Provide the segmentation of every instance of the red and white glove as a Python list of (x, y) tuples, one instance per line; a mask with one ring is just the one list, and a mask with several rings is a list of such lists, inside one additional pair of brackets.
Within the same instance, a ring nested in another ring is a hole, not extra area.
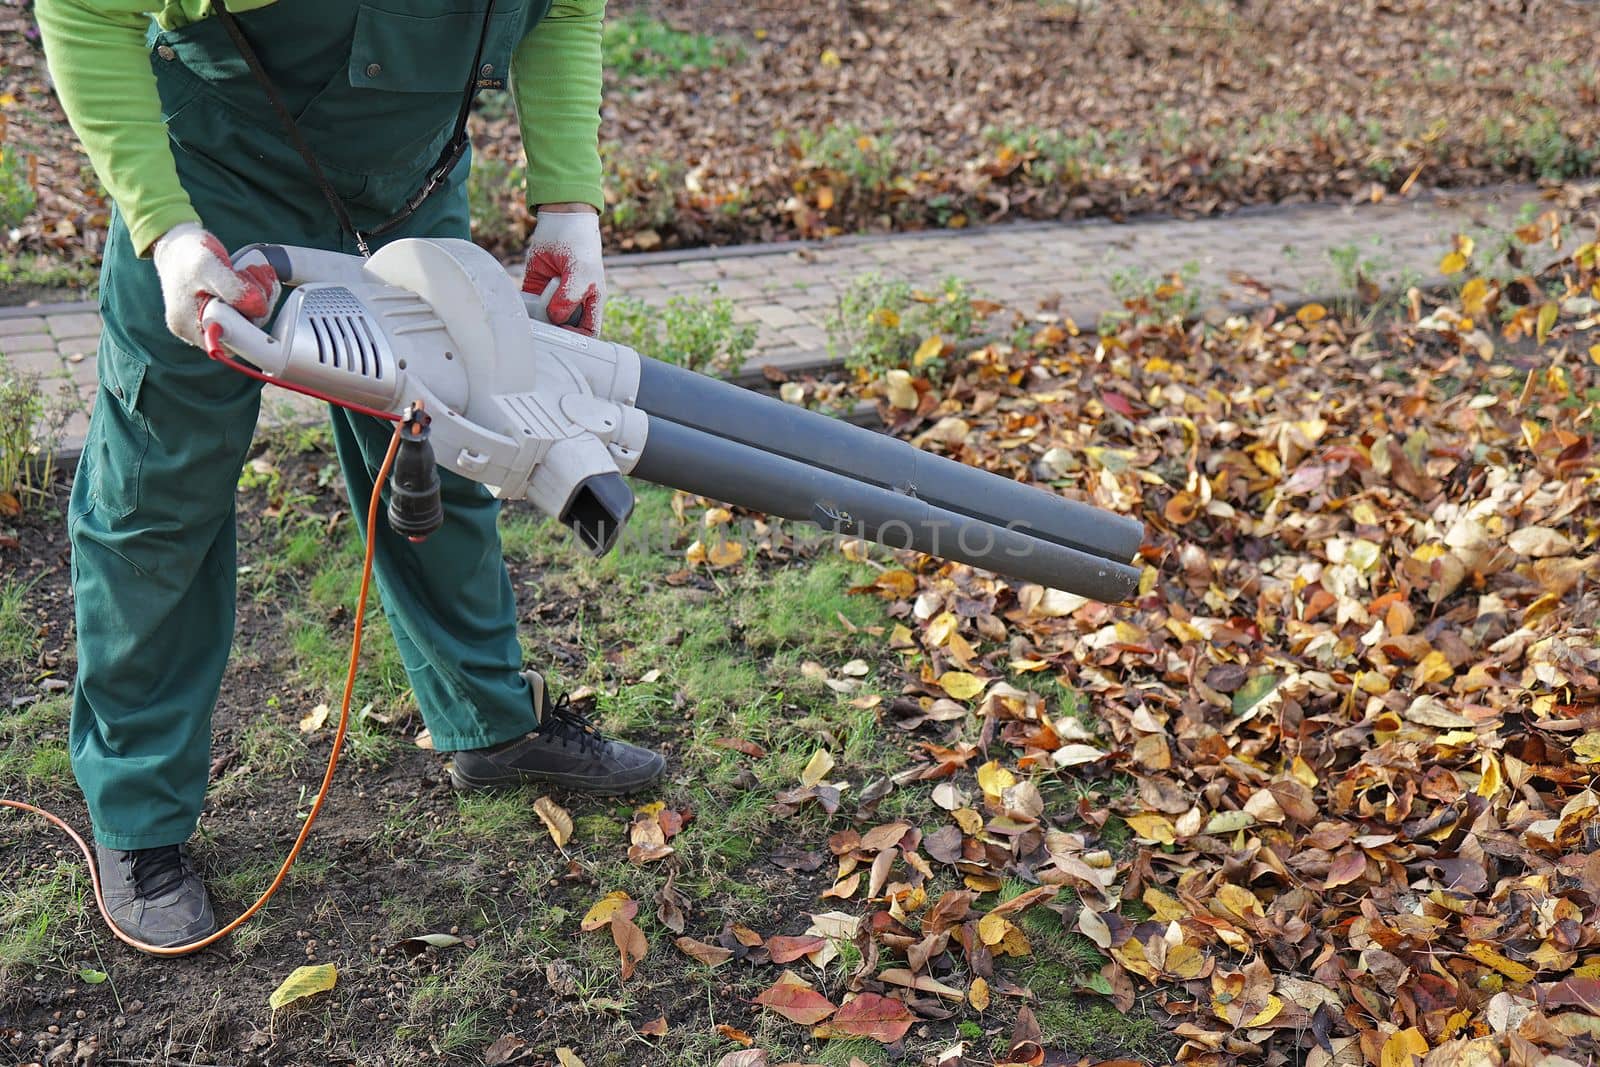
[(166, 323), (173, 334), (192, 345), (203, 347), (199, 317), (206, 299), (219, 298), (259, 326), (266, 325), (282, 289), (273, 268), (263, 263), (237, 271), (219, 240), (197, 222), (186, 222), (172, 228), (154, 243), (153, 259), (161, 284)]
[(549, 322), (591, 336), (597, 336), (601, 327), (606, 292), (598, 214), (585, 205), (577, 209), (552, 210), (548, 205), (540, 209), (527, 256), (522, 290), (545, 298)]

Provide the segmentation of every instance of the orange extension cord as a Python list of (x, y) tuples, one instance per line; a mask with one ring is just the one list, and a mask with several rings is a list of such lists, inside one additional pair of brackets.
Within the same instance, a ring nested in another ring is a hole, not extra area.
[[(102, 917), (113, 934), (124, 943), (149, 954), (170, 957), (188, 955), (216, 943), (240, 927), (267, 903), (284, 882), (309, 835), (328, 794), (346, 735), (363, 634), (364, 619), (373, 562), (381, 487), (389, 474), (401, 440), (401, 428), (397, 426), (374, 484), (369, 504), (364, 558), (351, 652), (337, 729), (325, 774), (315, 800), (295, 841), (273, 881), (253, 904), (225, 926), (201, 940), (183, 946), (163, 947), (146, 943), (125, 933), (114, 922), (104, 902), (99, 874), (92, 851), (82, 837), (65, 821), (51, 812), (23, 802), (0, 798), (0, 805), (39, 815), (65, 832), (83, 854), (91, 876), (96, 904)], [(379, 413), (388, 419), (395, 416)]]

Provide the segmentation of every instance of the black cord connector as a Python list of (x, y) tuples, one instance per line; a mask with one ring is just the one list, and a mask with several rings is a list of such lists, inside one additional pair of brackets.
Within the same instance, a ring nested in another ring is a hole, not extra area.
[(401, 439), (390, 477), (390, 499), (386, 517), (392, 530), (414, 542), (420, 542), (441, 527), (443, 520), (440, 480), (437, 471), (435, 456), (429, 441), (431, 418), (418, 402), (405, 409), (399, 429)]

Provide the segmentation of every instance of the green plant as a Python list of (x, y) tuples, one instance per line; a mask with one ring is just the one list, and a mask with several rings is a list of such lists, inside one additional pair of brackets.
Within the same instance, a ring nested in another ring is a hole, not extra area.
[[(827, 324), (829, 354), (843, 359), (847, 366), (876, 378), (893, 369), (911, 367), (923, 342), (937, 336), (948, 342), (959, 342), (970, 336), (977, 318), (975, 295), (966, 282), (953, 276), (943, 279), (938, 294), (922, 293), (903, 280), (888, 280), (873, 272), (855, 279), (846, 286)], [(936, 379), (944, 369), (943, 357), (924, 358), (913, 370)]]
[(1112, 272), (1108, 283), (1123, 307), (1103, 314), (1099, 330), (1103, 334), (1113, 332), (1129, 319), (1136, 323), (1161, 323), (1175, 318), (1186, 321), (1195, 315), (1201, 298), (1201, 292), (1191, 284), (1199, 271), (1198, 264), (1191, 261), (1184, 264), (1176, 271), (1164, 277), (1136, 268)]
[(609, 176), (613, 192), (607, 197), (613, 226), (624, 231), (665, 228), (676, 215), (678, 193), (684, 186), (686, 167), (682, 162), (654, 153), (637, 154), (615, 142), (607, 142), (600, 147), (604, 172)]
[(743, 57), (737, 43), (712, 35), (678, 30), (660, 20), (635, 10), (620, 17), (607, 19), (604, 25), (602, 43), (602, 61), (608, 74), (619, 79), (657, 79), (685, 68), (710, 69), (720, 68)]
[(526, 179), (526, 165), (524, 161), (481, 156), (475, 158), (468, 179), (468, 200), (472, 231), (477, 239), (488, 242), (507, 240), (518, 242), (526, 236), (526, 226), (520, 212), (508, 212), (504, 206), (507, 188), (511, 190), (512, 203), (516, 203)]
[(0, 228), (19, 226), (34, 210), (37, 204), (37, 196), (29, 175), (30, 165), (27, 157), (14, 146), (8, 149), (4, 144), (4, 127), (0, 125)]
[[(794, 134), (794, 142), (807, 165), (839, 173), (857, 187), (867, 190), (881, 190), (891, 186), (905, 175), (924, 168), (927, 161), (907, 158), (893, 143), (893, 125), (885, 124), (877, 133), (869, 133), (853, 122), (826, 126), (819, 132), (803, 129)], [(781, 134), (776, 139), (780, 145), (787, 139)]]
[(68, 415), (63, 405), (45, 400), (37, 375), (14, 370), (4, 358), (0, 356), (0, 514), (22, 510), (29, 500), (36, 500), (48, 495), (54, 476), (54, 451)]
[(679, 295), (671, 297), (662, 309), (622, 296), (609, 302), (605, 321), (607, 338), (634, 348), (641, 353), (700, 372), (730, 375), (739, 373), (755, 344), (757, 330), (753, 324), (735, 324), (733, 304), (728, 298), (714, 295), (708, 299)]

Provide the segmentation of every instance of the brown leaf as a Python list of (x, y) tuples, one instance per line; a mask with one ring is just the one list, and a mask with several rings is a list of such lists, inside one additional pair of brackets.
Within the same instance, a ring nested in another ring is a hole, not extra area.
[(799, 936), (790, 936), (778, 935), (766, 939), (766, 946), (773, 963), (781, 965), (787, 964), (820, 948), (827, 942), (824, 938), (809, 935)]
[(814, 1029), (813, 1033), (817, 1038), (864, 1037), (886, 1043), (897, 1041), (904, 1036), (916, 1019), (903, 1002), (873, 993), (863, 993), (841, 1006), (831, 1021)]
[(809, 1025), (819, 1022), (831, 1015), (837, 1010), (834, 1005), (807, 983), (786, 970), (776, 983), (754, 999), (756, 1003), (762, 1004), (793, 1022)]
[(709, 944), (686, 936), (676, 938), (674, 943), (681, 951), (709, 967), (715, 967), (727, 962), (733, 955), (732, 951), (723, 947)]
[(642, 930), (629, 919), (617, 914), (612, 917), (610, 927), (614, 941), (618, 949), (621, 963), (621, 978), (626, 979), (631, 978), (637, 965), (649, 952), (648, 942)]
[(637, 1031), (640, 1035), (648, 1037), (664, 1037), (668, 1032), (667, 1018), (663, 1015), (656, 1019), (641, 1025)]

